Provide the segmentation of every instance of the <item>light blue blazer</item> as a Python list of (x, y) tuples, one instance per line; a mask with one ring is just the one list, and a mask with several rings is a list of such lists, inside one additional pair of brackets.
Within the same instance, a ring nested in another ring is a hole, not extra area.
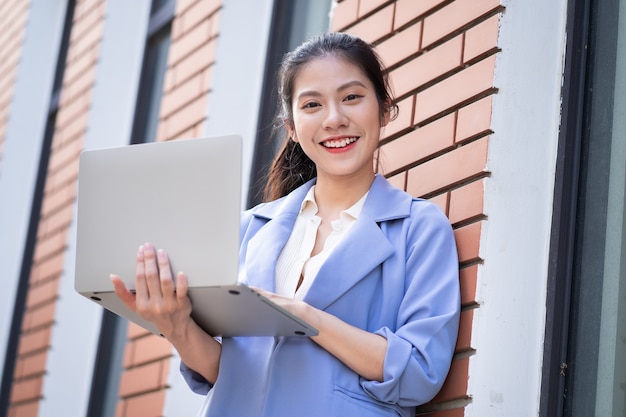
[[(181, 363), (181, 370), (192, 391), (212, 395), (206, 416), (264, 417), (323, 416), (361, 417), (386, 416), (413, 416), (415, 406), (430, 401), (441, 387), (448, 372), (457, 337), (460, 305), (457, 252), (452, 230), (448, 220), (436, 205), (424, 200), (416, 199), (392, 186), (381, 176), (376, 176), (359, 218), (321, 268), (304, 300), (312, 306), (327, 311), (350, 324), (385, 337), (389, 341), (384, 363), (384, 382), (363, 379), (308, 338), (292, 337), (224, 338), (218, 379), (214, 386)], [(257, 206), (242, 215), (240, 267), (250, 285), (273, 291), (276, 261), (290, 234), (304, 198), (314, 181), (310, 181), (280, 200)]]

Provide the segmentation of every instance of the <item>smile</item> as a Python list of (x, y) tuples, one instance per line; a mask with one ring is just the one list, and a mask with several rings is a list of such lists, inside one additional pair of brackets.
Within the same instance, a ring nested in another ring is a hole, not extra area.
[(347, 146), (357, 141), (359, 137), (352, 137), (350, 138), (346, 138), (335, 140), (330, 140), (322, 142), (321, 145), (327, 148), (342, 148)]

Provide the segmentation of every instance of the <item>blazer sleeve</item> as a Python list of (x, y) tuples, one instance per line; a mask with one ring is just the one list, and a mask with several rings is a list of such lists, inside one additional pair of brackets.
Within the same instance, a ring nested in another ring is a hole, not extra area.
[(407, 227), (405, 257), (406, 261), (405, 292), (399, 307), (395, 331), (386, 326), (374, 332), (388, 339), (388, 345), (384, 362), (384, 382), (361, 379), (361, 385), (368, 394), (380, 401), (397, 404), (403, 407), (410, 407), (429, 402), (441, 388), (449, 370), (457, 339), (460, 313), (460, 295), (458, 275), (459, 268), (457, 251), (452, 229), (448, 220), (438, 207), (431, 203), (420, 200), (413, 202), (410, 221)]

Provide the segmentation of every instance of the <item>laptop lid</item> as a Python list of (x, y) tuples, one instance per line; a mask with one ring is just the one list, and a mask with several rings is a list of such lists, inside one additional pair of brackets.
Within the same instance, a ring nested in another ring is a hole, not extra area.
[(75, 283), (76, 291), (107, 309), (138, 324), (158, 335), (156, 327), (127, 309), (114, 293), (109, 274), (114, 273), (121, 277), (128, 288), (135, 289), (135, 255), (139, 246), (147, 241), (168, 252), (174, 273), (182, 270), (187, 275), (194, 319), (213, 336), (310, 335), (316, 333), (315, 329), (250, 289), (237, 284), (237, 274), (241, 201), (241, 165), (242, 139), (238, 134), (218, 137), (179, 140), (84, 151), (80, 154), (79, 169)]

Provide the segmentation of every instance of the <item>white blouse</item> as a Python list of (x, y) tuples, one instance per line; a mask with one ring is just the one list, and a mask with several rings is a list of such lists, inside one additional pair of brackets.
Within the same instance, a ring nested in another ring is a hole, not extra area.
[[(314, 196), (315, 185), (309, 191), (302, 203), (300, 211), (291, 234), (277, 261), (275, 279), (276, 293), (280, 295), (302, 299), (310, 288), (319, 270), (330, 254), (357, 219), (361, 212), (368, 193), (364, 195), (351, 207), (341, 212), (338, 219), (331, 221), (332, 231), (327, 238), (322, 251), (315, 256), (311, 257), (318, 229), (322, 219), (317, 215), (318, 209)], [(301, 286), (297, 288), (302, 274), (303, 279)]]

